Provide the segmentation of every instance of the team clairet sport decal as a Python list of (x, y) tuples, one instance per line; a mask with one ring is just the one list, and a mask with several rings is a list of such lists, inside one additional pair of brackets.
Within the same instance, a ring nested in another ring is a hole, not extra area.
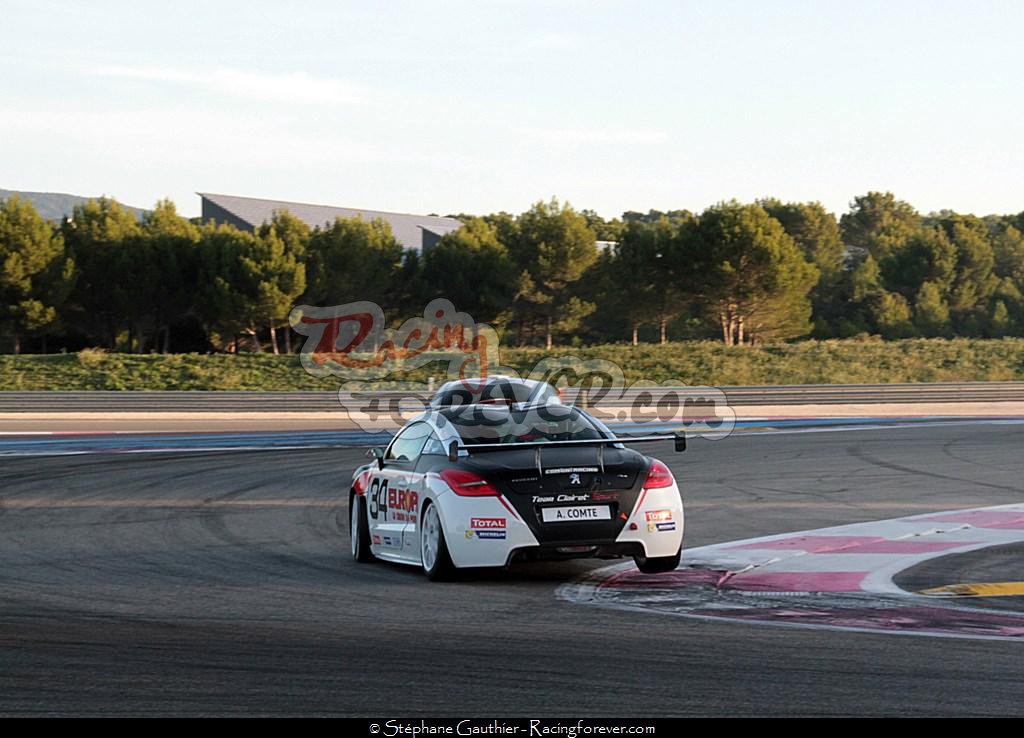
[(466, 532), (466, 538), (471, 539), (475, 538), (482, 539), (506, 539), (507, 533), (507, 523), (506, 518), (471, 518), (469, 527)]
[(566, 494), (542, 496), (535, 495), (531, 498), (534, 503), (567, 502), (580, 502), (590, 500), (590, 495), (583, 493), (581, 494)]

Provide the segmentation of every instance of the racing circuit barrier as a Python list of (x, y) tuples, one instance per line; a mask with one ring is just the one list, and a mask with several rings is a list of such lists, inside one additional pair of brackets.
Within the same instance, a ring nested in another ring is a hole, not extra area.
[[(258, 412), (319, 413), (343, 410), (336, 392), (188, 391), (96, 391), (74, 392), (46, 391), (0, 391), (0, 413), (67, 413), (71, 412), (148, 413)], [(775, 405), (845, 405), (856, 404), (1024, 402), (1024, 382), (978, 382), (968, 383), (850, 385), (797, 385), (720, 387), (732, 407)], [(423, 396), (422, 392), (359, 392), (360, 399), (411, 401)], [(633, 387), (597, 404), (608, 407), (618, 407), (636, 400), (645, 387)], [(565, 402), (591, 404), (574, 389), (566, 389)], [(663, 392), (674, 388), (662, 386)]]

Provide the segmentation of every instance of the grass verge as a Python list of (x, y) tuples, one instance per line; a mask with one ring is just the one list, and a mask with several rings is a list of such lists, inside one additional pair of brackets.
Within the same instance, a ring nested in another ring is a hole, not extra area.
[[(885, 342), (877, 340), (811, 341), (785, 344), (730, 348), (715, 342), (680, 342), (659, 346), (600, 345), (576, 349), (566, 348), (549, 353), (540, 349), (507, 349), (501, 352), (501, 363), (526, 375), (538, 361), (550, 356), (607, 359), (621, 366), (628, 382), (722, 385), (820, 384), (855, 384), (1024, 380), (1024, 338), (993, 340), (971, 339), (920, 339)], [(0, 356), (0, 390), (261, 390), (265, 391), (334, 390), (342, 383), (338, 378), (315, 378), (304, 372), (296, 356), (276, 356), (265, 354), (216, 355), (130, 355), (88, 350), (76, 354)], [(388, 379), (421, 383), (430, 375), (443, 380), (445, 368), (436, 363), (392, 376)]]

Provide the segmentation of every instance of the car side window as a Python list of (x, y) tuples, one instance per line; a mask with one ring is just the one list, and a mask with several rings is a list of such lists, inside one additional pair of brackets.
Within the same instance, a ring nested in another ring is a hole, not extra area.
[(430, 427), (424, 423), (416, 423), (404, 429), (393, 441), (386, 454), (385, 459), (391, 461), (412, 462), (418, 458), (430, 433)]
[(446, 455), (447, 452), (442, 443), (433, 432), (431, 433), (422, 451), (423, 455)]

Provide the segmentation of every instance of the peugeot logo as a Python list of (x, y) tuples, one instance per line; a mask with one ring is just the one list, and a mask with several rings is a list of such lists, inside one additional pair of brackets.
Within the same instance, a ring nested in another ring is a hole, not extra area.
[(573, 473), (569, 475), (570, 483), (573, 485), (581, 485), (581, 480), (579, 473)]

